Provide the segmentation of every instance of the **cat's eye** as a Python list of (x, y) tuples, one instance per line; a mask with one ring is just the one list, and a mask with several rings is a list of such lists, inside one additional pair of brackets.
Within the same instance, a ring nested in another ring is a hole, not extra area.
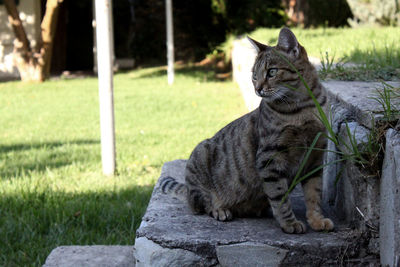
[(273, 77), (277, 74), (278, 70), (277, 68), (272, 68), (268, 70), (267, 75), (269, 77)]

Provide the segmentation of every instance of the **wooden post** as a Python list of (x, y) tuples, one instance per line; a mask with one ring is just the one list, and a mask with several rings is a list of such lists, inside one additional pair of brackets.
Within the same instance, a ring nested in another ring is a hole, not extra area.
[(174, 51), (173, 32), (173, 28), (172, 7), (172, 0), (166, 0), (166, 16), (167, 24), (166, 22), (167, 30), (167, 54), (168, 68), (167, 72), (168, 76), (168, 84), (172, 84), (174, 80)]
[(103, 172), (106, 175), (114, 175), (116, 166), (115, 157), (115, 141), (114, 118), (113, 87), (113, 62), (112, 25), (111, 0), (95, 0), (96, 26), (96, 34), (98, 73), (99, 94), (100, 114), (101, 140), (101, 148)]

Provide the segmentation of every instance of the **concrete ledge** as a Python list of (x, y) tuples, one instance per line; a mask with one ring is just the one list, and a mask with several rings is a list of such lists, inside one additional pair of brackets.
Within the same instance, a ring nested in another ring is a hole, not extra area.
[(76, 267), (80, 266), (91, 267), (135, 267), (135, 259), (133, 255), (133, 246), (104, 246), (98, 245), (96, 246), (61, 246), (54, 249), (47, 258), (44, 267)]
[(203, 259), (196, 254), (187, 250), (182, 249), (178, 248), (164, 248), (154, 242), (150, 240), (145, 237), (140, 237), (135, 240), (135, 247), (139, 249), (135, 249), (136, 267), (157, 266), (196, 266), (213, 265), (214, 261), (211, 261), (207, 259)]
[[(307, 234), (297, 235), (284, 234), (271, 216), (264, 218), (236, 218), (230, 222), (220, 222), (206, 215), (193, 215), (186, 204), (168, 195), (162, 194), (157, 183), (141, 225), (137, 232), (135, 251), (138, 266), (214, 266), (218, 264), (222, 266), (268, 266), (307, 265), (311, 262), (316, 265), (333, 265), (345, 262), (349, 259), (358, 263), (365, 262), (376, 263), (376, 259), (361, 259), (358, 231), (352, 231), (337, 223), (336, 232), (327, 233), (315, 232), (308, 228)], [(183, 181), (186, 161), (181, 160), (164, 163), (161, 176), (174, 176), (178, 180)], [(294, 211), (299, 219), (305, 221), (305, 210), (302, 192), (297, 188), (291, 196)], [(188, 262), (177, 264), (177, 256), (183, 253)]]
[(284, 259), (287, 256), (288, 250), (267, 245), (258, 243), (246, 242), (237, 244), (217, 246), (216, 251), (220, 266), (260, 266), (264, 263), (273, 266), (278, 266)]
[(400, 166), (400, 132), (392, 129), (389, 129), (386, 134), (386, 152), (383, 164), (383, 172), (381, 181), (380, 202), (381, 209), (380, 216), (381, 216), (379, 232), (381, 239), (385, 241), (380, 243), (381, 266), (400, 266)]

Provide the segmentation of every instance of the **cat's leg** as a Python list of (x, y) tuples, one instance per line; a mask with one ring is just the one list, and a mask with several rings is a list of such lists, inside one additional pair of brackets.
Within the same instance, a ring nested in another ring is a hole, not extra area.
[(304, 223), (296, 219), (292, 209), (290, 199), (288, 195), (283, 202), (283, 200), (288, 189), (287, 181), (284, 177), (277, 178), (276, 175), (273, 175), (268, 177), (264, 178), (264, 182), (263, 187), (264, 191), (268, 197), (273, 213), (274, 217), (278, 222), (283, 231), (287, 233), (304, 233), (306, 230)]
[(189, 187), (188, 194), (188, 203), (192, 210), (195, 214), (199, 214), (206, 213), (217, 220), (222, 221), (227, 221), (232, 220), (233, 216), (231, 210), (226, 208), (222, 208), (219, 201), (214, 197), (212, 197), (209, 193), (204, 191), (197, 187)]
[(229, 221), (233, 219), (233, 215), (231, 209), (227, 208), (226, 203), (222, 202), (216, 193), (211, 192), (210, 195), (210, 206), (206, 208), (207, 213), (212, 217), (217, 220), (222, 221)]
[(308, 223), (312, 229), (317, 231), (332, 230), (334, 226), (333, 222), (328, 218), (326, 218), (322, 215), (320, 206), (321, 198), (321, 194), (322, 180), (320, 176), (316, 176), (308, 179), (302, 182), (302, 186), (304, 194), (306, 207), (307, 209), (306, 215)]
[(227, 221), (232, 220), (233, 216), (231, 211), (230, 209), (216, 208), (218, 209), (214, 209), (210, 212), (210, 216), (214, 217), (216, 220), (223, 221)]
[(267, 195), (274, 217), (278, 222), (283, 231), (287, 233), (304, 233), (306, 230), (304, 223), (296, 219), (292, 209), (289, 196), (285, 197), (288, 190), (287, 177), (289, 176), (287, 172), (288, 167), (287, 163), (280, 154), (277, 154), (278, 148), (272, 148), (268, 147), (262, 149), (257, 153), (256, 166), (259, 176), (263, 181), (263, 192)]

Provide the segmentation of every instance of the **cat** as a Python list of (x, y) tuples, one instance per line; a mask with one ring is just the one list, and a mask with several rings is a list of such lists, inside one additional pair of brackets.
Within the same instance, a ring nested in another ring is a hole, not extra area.
[[(301, 74), (322, 107), (328, 106), (326, 94), (319, 80), (315, 69), (308, 59), (306, 51), (299, 43), (290, 29), (283, 27), (280, 32), (277, 45), (273, 48), (247, 37), (258, 53), (252, 71), (252, 80), (256, 94), (262, 98), (260, 105), (257, 109), (235, 120), (217, 132), (214, 136), (199, 143), (191, 154), (185, 169), (185, 184), (180, 183), (171, 177), (165, 177), (160, 180), (160, 187), (163, 193), (169, 193), (186, 200), (195, 214), (206, 213), (220, 221), (229, 221), (235, 216), (261, 215), (271, 207), (274, 218), (285, 233), (304, 233), (306, 228), (304, 223), (296, 219), (291, 206), (290, 197), (284, 197), (307, 151), (317, 134), (324, 131), (324, 127), (316, 115), (317, 111), (314, 103), (294, 68)], [(305, 198), (307, 222), (313, 230), (319, 231), (332, 230), (334, 226), (333, 222), (322, 215), (320, 206), (321, 198), (322, 168), (301, 183)], [(313, 150), (302, 172), (307, 173), (323, 163), (323, 150), (327, 140), (321, 137), (314, 146), (320, 150)]]

